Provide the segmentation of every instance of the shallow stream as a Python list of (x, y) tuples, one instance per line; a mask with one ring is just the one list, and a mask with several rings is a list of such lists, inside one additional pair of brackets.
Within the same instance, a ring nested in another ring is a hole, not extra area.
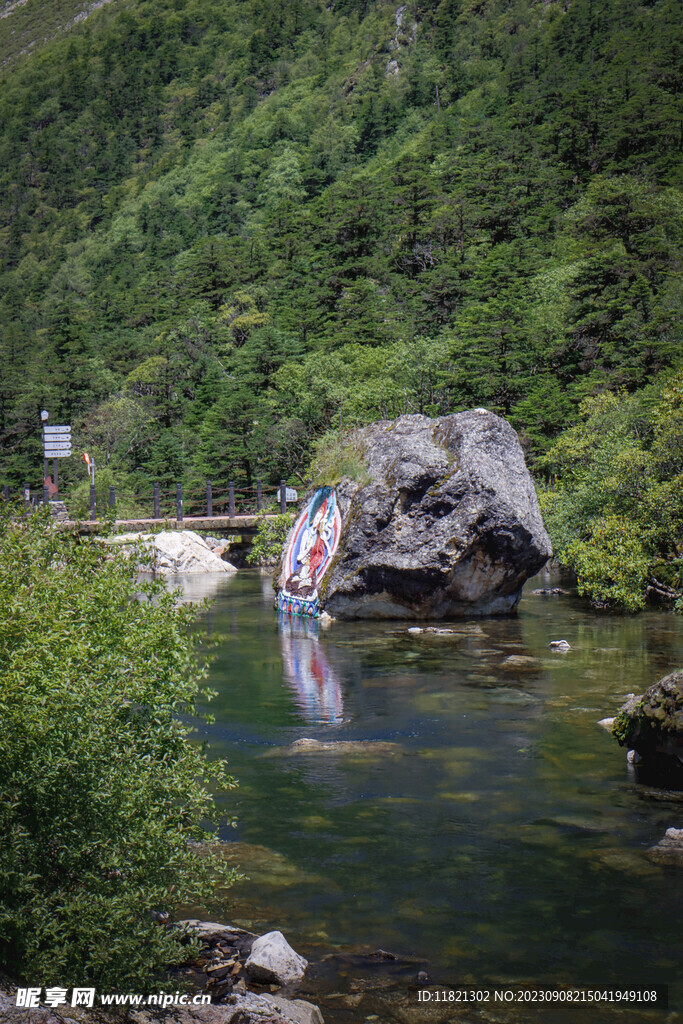
[[(226, 756), (241, 786), (225, 803), (239, 824), (223, 836), (246, 845), (233, 848), (251, 875), (211, 910), (256, 931), (279, 927), (297, 949), (317, 964), (308, 993), (322, 1003), (326, 1021), (592, 1020), (667, 1021), (682, 1019), (665, 1011), (555, 1007), (536, 1016), (533, 1006), (521, 1014), (481, 1004), (469, 1007), (418, 1007), (414, 979), (423, 968), (433, 983), (483, 988), (521, 983), (641, 989), (669, 985), (670, 1009), (682, 1007), (683, 891), (680, 872), (653, 865), (644, 854), (670, 826), (683, 827), (683, 803), (661, 801), (635, 782), (623, 750), (597, 721), (613, 714), (628, 692), (639, 692), (683, 662), (683, 618), (654, 611), (631, 617), (598, 616), (574, 596), (534, 596), (531, 590), (558, 584), (545, 573), (528, 584), (516, 617), (452, 623), (457, 635), (409, 634), (408, 623), (333, 623), (325, 632), (314, 623), (278, 622), (267, 575), (249, 570), (221, 583), (203, 626), (223, 635), (209, 678), (219, 695), (210, 707), (217, 722), (202, 729), (214, 755)], [(304, 737), (324, 741), (363, 741), (363, 746), (313, 751), (290, 746)], [(413, 960), (379, 963), (361, 956), (379, 948)], [(547, 644), (566, 639), (572, 651), (556, 654)]]

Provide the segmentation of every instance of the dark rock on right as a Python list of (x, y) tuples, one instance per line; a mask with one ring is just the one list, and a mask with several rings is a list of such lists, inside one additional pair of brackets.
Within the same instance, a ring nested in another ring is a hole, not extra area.
[(657, 786), (673, 789), (683, 789), (683, 670), (678, 670), (654, 683), (642, 696), (630, 695), (615, 717), (612, 731), (620, 744), (636, 752), (633, 762), (638, 781), (650, 786)]

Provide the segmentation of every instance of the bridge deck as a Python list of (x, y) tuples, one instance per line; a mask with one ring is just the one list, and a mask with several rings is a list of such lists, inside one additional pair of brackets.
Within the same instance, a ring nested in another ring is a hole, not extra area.
[[(265, 519), (277, 518), (273, 515), (267, 514), (252, 515), (185, 517), (180, 521), (173, 517), (162, 519), (144, 519), (116, 520), (114, 526), (117, 531), (126, 532), (144, 532), (159, 527), (170, 530), (181, 530), (185, 529), (237, 535), (242, 534), (255, 534), (258, 524)], [(71, 521), (67, 520), (55, 524), (58, 528), (75, 531), (82, 534), (98, 533), (112, 528), (109, 523), (97, 520)]]

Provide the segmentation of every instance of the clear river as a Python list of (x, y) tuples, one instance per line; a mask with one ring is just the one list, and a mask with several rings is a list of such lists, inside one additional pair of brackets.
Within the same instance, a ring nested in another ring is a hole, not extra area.
[[(238, 824), (221, 832), (247, 875), (210, 909), (215, 918), (261, 931), (279, 928), (313, 966), (302, 995), (320, 1004), (327, 1022), (568, 1021), (673, 1022), (683, 1007), (683, 875), (652, 863), (645, 855), (670, 826), (683, 827), (683, 804), (637, 784), (623, 749), (597, 721), (613, 714), (629, 692), (638, 692), (683, 663), (683, 617), (655, 611), (629, 617), (600, 616), (572, 594), (539, 597), (530, 591), (559, 583), (545, 572), (528, 583), (516, 617), (451, 622), (456, 634), (410, 633), (402, 622), (333, 622), (325, 631), (314, 622), (278, 621), (268, 575), (251, 569), (217, 582), (213, 605), (202, 616), (202, 628), (220, 637), (208, 681), (219, 693), (210, 706), (216, 723), (199, 728), (213, 756), (226, 756), (240, 786), (223, 803)], [(643, 990), (669, 986), (669, 1010), (652, 1010), (645, 1005), (511, 1006), (481, 1002), (448, 1007), (418, 1003), (416, 976), (423, 969), (432, 985), (484, 990), (521, 985)], [(341, 745), (327, 750), (294, 743), (304, 738)], [(570, 652), (554, 652), (548, 644), (568, 640)]]

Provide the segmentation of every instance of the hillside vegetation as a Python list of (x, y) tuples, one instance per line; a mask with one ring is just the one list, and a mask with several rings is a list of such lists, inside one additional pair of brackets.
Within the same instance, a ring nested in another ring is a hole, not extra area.
[[(538, 477), (552, 482), (558, 467), (545, 460), (563, 430), (586, 420), (585, 399), (664, 392), (679, 366), (681, 208), (680, 9), (672, 0), (448, 0), (408, 4), (250, 0), (117, 0), (4, 68), (0, 107), (2, 169), (0, 411), (3, 481), (15, 486), (40, 477), (38, 410), (47, 407), (53, 422), (67, 422), (121, 489), (132, 491), (142, 481), (305, 478), (315, 441), (326, 432), (405, 412), (444, 413), (482, 404), (508, 417), (519, 432)], [(681, 555), (676, 524), (654, 552), (668, 563)], [(62, 463), (66, 480), (83, 475), (74, 459)], [(6, 53), (9, 25), (16, 13), (0, 21)], [(593, 519), (574, 538), (588, 540)], [(28, 0), (34, 15), (49, 5)]]

